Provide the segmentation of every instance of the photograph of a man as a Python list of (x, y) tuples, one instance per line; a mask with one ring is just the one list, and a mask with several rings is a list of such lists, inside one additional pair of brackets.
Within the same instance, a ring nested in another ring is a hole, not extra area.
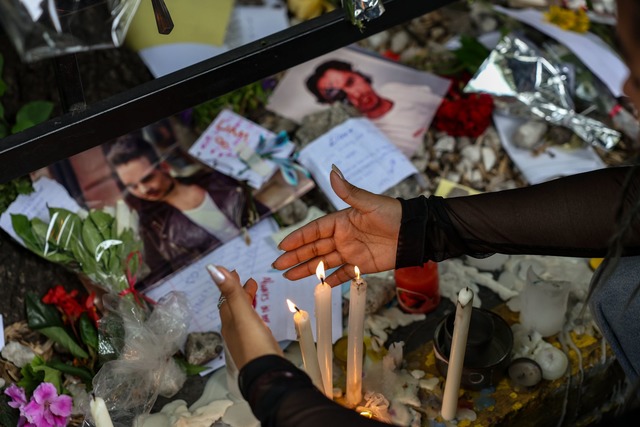
[(449, 86), (448, 80), (351, 49), (342, 49), (289, 70), (280, 82), (270, 99), (268, 108), (288, 118), (299, 121), (306, 115), (320, 110), (335, 102), (343, 102), (352, 105), (363, 116), (371, 120), (406, 156), (411, 157), (420, 145), (435, 113)]
[(187, 177), (174, 176), (168, 163), (161, 160), (152, 145), (145, 140), (140, 133), (132, 133), (119, 138), (105, 147), (106, 158), (124, 189), (126, 203), (138, 212), (141, 236), (144, 244), (144, 258), (151, 271), (151, 276), (147, 280), (162, 277), (238, 235), (242, 227), (249, 225), (253, 219), (248, 205), (257, 206), (257, 214), (262, 215), (269, 210), (257, 203), (248, 203), (247, 194), (241, 183), (219, 172), (209, 169)]

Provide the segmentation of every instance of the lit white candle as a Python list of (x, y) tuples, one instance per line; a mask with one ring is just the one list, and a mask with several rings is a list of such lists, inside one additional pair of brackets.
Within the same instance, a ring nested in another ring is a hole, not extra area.
[(332, 288), (324, 280), (325, 276), (324, 265), (321, 260), (316, 270), (316, 274), (320, 282), (316, 287), (314, 292), (315, 304), (316, 327), (317, 349), (317, 356), (321, 373), (325, 395), (330, 398), (333, 398), (333, 375), (332, 322), (331, 323)]
[(463, 367), (468, 334), (472, 311), (472, 305), (474, 294), (472, 290), (467, 287), (459, 292), (457, 302), (451, 348), (441, 410), (441, 415), (444, 420), (451, 420), (455, 418), (457, 411), (459, 391)]
[(346, 376), (346, 396), (347, 404), (354, 407), (362, 401), (362, 363), (363, 359), (364, 321), (367, 284), (360, 276), (360, 272), (357, 266), (355, 268), (356, 278), (351, 281), (350, 290), (349, 316), (348, 323), (347, 369)]
[(114, 427), (107, 408), (105, 402), (101, 397), (97, 397), (93, 395), (90, 401), (90, 411), (96, 427)]
[(318, 362), (317, 353), (312, 333), (310, 319), (307, 312), (298, 308), (291, 300), (287, 299), (287, 303), (291, 312), (295, 314), (293, 317), (297, 335), (301, 351), (304, 367), (306, 372), (318, 389), (323, 390), (323, 386), (322, 379)]

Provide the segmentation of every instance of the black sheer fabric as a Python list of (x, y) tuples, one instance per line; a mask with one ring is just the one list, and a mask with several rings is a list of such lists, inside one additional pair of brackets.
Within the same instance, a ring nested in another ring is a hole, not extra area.
[[(427, 260), (440, 261), (448, 258), (465, 254), (477, 257), (484, 257), (496, 252), (507, 254), (533, 254), (584, 257), (601, 257), (605, 255), (616, 226), (616, 213), (621, 200), (626, 211), (640, 198), (640, 176), (635, 175), (628, 190), (623, 199), (622, 185), (631, 167), (616, 167), (572, 176), (520, 189), (447, 199), (436, 197), (401, 200), (403, 212), (396, 263), (397, 268), (414, 265), (420, 265)], [(637, 221), (629, 231), (623, 255), (640, 255), (640, 225)]]
[(308, 376), (286, 359), (273, 355), (268, 355), (253, 360), (242, 368), (239, 375), (239, 386), (244, 398), (248, 401), (252, 411), (263, 427), (326, 427), (330, 426), (368, 427), (385, 426), (389, 425), (363, 417), (352, 410), (347, 409), (329, 399), (314, 386)]

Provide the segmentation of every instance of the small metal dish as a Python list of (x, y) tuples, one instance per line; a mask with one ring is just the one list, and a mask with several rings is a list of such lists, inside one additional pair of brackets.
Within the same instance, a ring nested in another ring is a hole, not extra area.
[[(511, 329), (504, 319), (490, 311), (478, 308), (473, 308), (461, 380), (461, 385), (466, 388), (474, 390), (479, 390), (496, 384), (500, 378), (505, 372), (510, 363), (513, 344), (513, 335)], [(433, 341), (437, 369), (446, 378), (455, 311), (443, 318), (436, 328)]]

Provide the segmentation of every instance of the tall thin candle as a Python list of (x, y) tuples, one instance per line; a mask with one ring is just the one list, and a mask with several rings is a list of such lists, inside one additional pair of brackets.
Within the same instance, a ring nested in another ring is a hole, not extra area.
[(452, 340), (442, 404), (441, 413), (443, 419), (447, 420), (451, 420), (455, 418), (457, 412), (458, 398), (469, 328), (471, 317), (474, 294), (472, 290), (467, 287), (461, 290), (458, 295)]
[(312, 380), (314, 384), (318, 389), (323, 390), (323, 384), (317, 357), (317, 352), (313, 338), (309, 316), (307, 312), (298, 308), (291, 300), (287, 299), (287, 303), (291, 312), (294, 313), (293, 318), (300, 347), (305, 370)]
[(333, 373), (332, 322), (331, 323), (332, 288), (324, 280), (325, 276), (324, 265), (321, 260), (316, 270), (316, 274), (320, 282), (316, 287), (314, 292), (315, 302), (316, 329), (317, 347), (317, 357), (323, 382), (324, 392), (327, 397), (333, 398)]
[(346, 384), (346, 396), (347, 404), (354, 407), (362, 401), (362, 373), (364, 328), (364, 320), (367, 284), (360, 276), (359, 267), (355, 267), (356, 278), (351, 281), (350, 290), (350, 297), (348, 327), (347, 363)]

